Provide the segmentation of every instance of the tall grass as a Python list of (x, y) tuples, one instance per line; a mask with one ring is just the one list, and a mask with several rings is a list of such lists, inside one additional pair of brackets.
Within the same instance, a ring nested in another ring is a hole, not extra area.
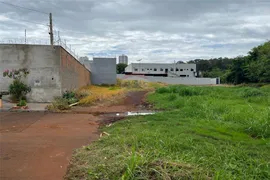
[(76, 95), (80, 97), (80, 104), (83, 105), (91, 105), (102, 102), (112, 102), (116, 101), (124, 96), (124, 95), (127, 91), (138, 90), (150, 90), (158, 88), (164, 86), (164, 84), (158, 83), (151, 83), (142, 81), (132, 80), (122, 80), (118, 79), (116, 84), (111, 86), (107, 85), (101, 86), (96, 86), (92, 85), (84, 87), (80, 89), (76, 92)]
[(154, 107), (165, 111), (153, 115), (134, 117), (118, 122), (110, 127), (104, 127), (105, 131), (111, 134), (88, 146), (77, 150), (74, 156), (69, 170), (65, 179), (223, 179), (270, 179), (270, 106), (269, 102), (270, 92), (270, 86), (265, 86), (247, 91), (260, 91), (263, 95), (254, 94), (247, 96), (242, 95), (246, 87), (200, 87), (178, 86), (170, 86), (157, 89), (155, 93), (149, 95), (148, 100), (156, 106)]
[(83, 97), (80, 101), (80, 104), (85, 105), (89, 105), (94, 104), (99, 102), (108, 101), (113, 101), (118, 99), (118, 97), (122, 97), (124, 95), (125, 91), (124, 89), (118, 88), (113, 86), (109, 87), (97, 86), (88, 86), (80, 89), (78, 92), (83, 92), (88, 95)]

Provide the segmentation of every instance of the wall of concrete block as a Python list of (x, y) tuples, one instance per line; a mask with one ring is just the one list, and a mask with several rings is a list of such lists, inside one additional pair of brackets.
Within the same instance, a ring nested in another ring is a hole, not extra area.
[(115, 84), (116, 82), (116, 58), (93, 58), (93, 61), (90, 66), (91, 66), (91, 75), (92, 73), (91, 80), (92, 84), (98, 85), (103, 84)]
[(117, 74), (117, 78), (119, 79), (128, 80), (136, 80), (150, 82), (160, 82), (168, 84), (176, 84), (193, 85), (212, 85), (217, 84), (217, 78), (190, 78), (172, 77), (165, 77), (149, 76), (135, 75), (131, 75)]
[(0, 44), (0, 91), (8, 90), (8, 86), (13, 80), (3, 76), (2, 74), (6, 69), (10, 70), (15, 69), (25, 68), (29, 69), (30, 73), (25, 80), (26, 83), (31, 86), (32, 89), (28, 96), (28, 102), (51, 102), (55, 96), (61, 96), (63, 91), (78, 88), (82, 86), (87, 85), (91, 83), (90, 76), (90, 72), (82, 65), (72, 56), (68, 53), (60, 46), (40, 45), (34, 45), (16, 44), (12, 45), (8, 44)]
[(9, 85), (13, 80), (2, 76), (3, 71), (7, 69), (9, 70), (16, 69), (25, 68), (29, 69), (30, 73), (25, 80), (27, 84), (31, 86), (32, 90), (28, 97), (28, 100), (34, 102), (48, 102), (52, 100), (55, 95), (60, 95), (61, 90), (60, 75), (59, 71), (60, 65), (59, 57), (60, 55), (59, 47), (46, 46), (42, 45), (4, 45), (0, 45), (0, 90), (7, 90)]
[(60, 52), (61, 60), (61, 69), (60, 67), (61, 75), (61, 88), (62, 92), (66, 91), (67, 90), (71, 90), (91, 84), (91, 78), (90, 80), (91, 75), (90, 71), (63, 48), (62, 47)]

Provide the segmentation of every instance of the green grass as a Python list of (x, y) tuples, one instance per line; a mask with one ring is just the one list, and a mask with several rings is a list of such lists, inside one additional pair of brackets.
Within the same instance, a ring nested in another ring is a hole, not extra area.
[(270, 179), (270, 86), (264, 86), (259, 88), (235, 87), (202, 87), (180, 86), (170, 86), (157, 89), (155, 93), (149, 95), (148, 100), (158, 109), (165, 110), (163, 112), (148, 116), (133, 117), (116, 123), (111, 127), (102, 129), (112, 135), (102, 138), (98, 141), (82, 148), (76, 150), (65, 179), (188, 179)]

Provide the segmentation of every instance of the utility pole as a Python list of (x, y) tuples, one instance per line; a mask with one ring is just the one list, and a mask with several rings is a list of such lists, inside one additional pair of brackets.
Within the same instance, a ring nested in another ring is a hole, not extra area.
[(50, 42), (52, 46), (54, 42), (53, 37), (54, 39), (53, 35), (53, 31), (52, 18), (52, 13), (50, 13), (49, 16), (49, 23), (50, 33), (49, 31), (50, 37)]

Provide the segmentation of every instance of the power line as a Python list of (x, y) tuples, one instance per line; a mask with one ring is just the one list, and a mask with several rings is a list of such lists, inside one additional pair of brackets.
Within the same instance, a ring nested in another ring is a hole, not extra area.
[(34, 9), (29, 8), (21, 6), (20, 6), (13, 4), (5, 2), (0, 1), (0, 3), (15, 7), (28, 10), (36, 12), (43, 14), (49, 15), (48, 14), (50, 13), (48, 13)]
[(33, 24), (40, 25), (48, 27), (48, 25), (43, 24), (35, 22), (22, 19), (18, 19), (19, 21), (23, 21), (28, 22)]
[(20, 24), (21, 24), (20, 21), (24, 21), (30, 23), (38, 25), (40, 25), (48, 27), (48, 23), (47, 25), (45, 24), (40, 23), (36, 22), (23, 19), (17, 19), (17, 21), (13, 19), (12, 19), (11, 23)]

